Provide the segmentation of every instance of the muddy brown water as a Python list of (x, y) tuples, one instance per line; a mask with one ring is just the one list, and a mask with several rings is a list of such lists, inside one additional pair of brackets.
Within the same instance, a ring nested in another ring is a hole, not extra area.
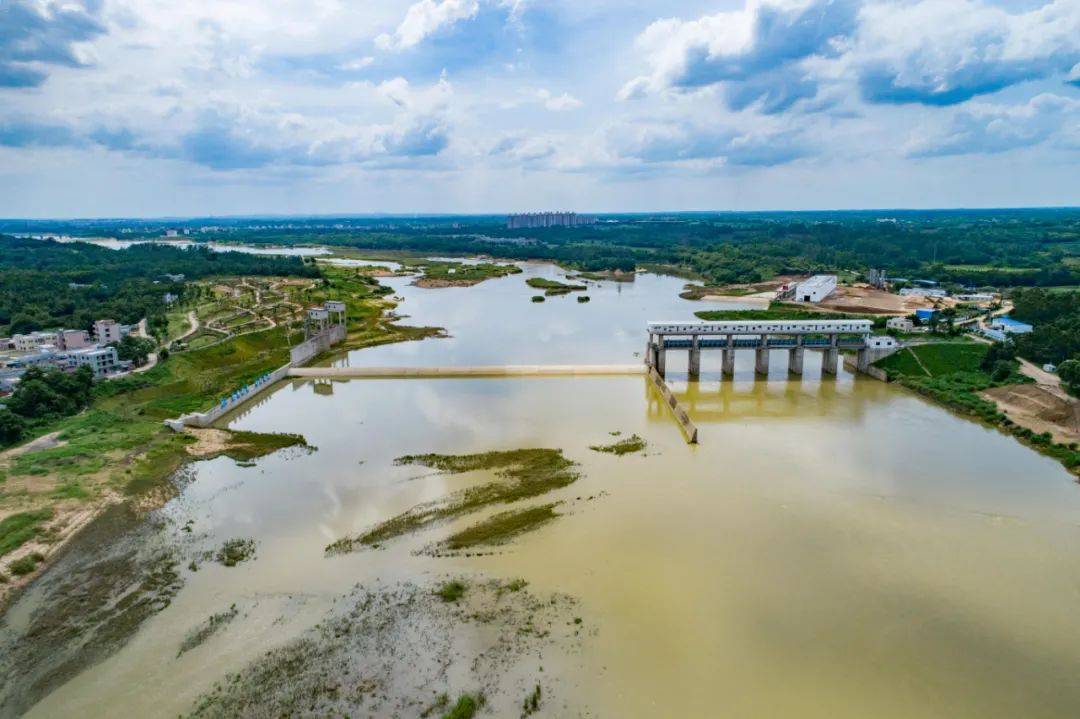
[[(719, 381), (719, 355), (705, 355), (702, 383), (689, 387), (679, 373), (686, 360), (673, 356), (670, 379), (701, 432), (701, 445), (690, 447), (644, 379), (636, 377), (353, 381), (285, 384), (230, 423), (245, 430), (302, 432), (317, 452), (288, 450), (243, 467), (225, 458), (197, 464), (180, 494), (157, 517), (186, 557), (236, 536), (257, 540), (257, 559), (229, 568), (206, 562), (194, 573), (180, 566), (183, 584), (167, 608), (149, 617), (123, 647), (54, 689), (28, 713), (34, 717), (177, 716), (227, 674), (321, 622), (335, 602), (359, 583), (427, 582), (454, 575), (527, 579), (531, 590), (573, 596), (589, 634), (570, 658), (550, 659), (540, 716), (935, 717), (1075, 717), (1080, 709), (1080, 490), (1065, 469), (994, 430), (966, 421), (901, 390), (847, 373), (822, 380), (815, 356), (808, 355), (804, 377), (790, 380), (779, 352), (767, 380), (753, 377), (753, 353), (739, 356), (735, 381)], [(462, 289), (424, 289), (390, 278), (413, 324), (445, 326), (452, 337), (352, 352), (337, 363), (381, 365), (632, 362), (643, 348), (645, 321), (683, 319), (704, 305), (678, 299), (682, 280), (648, 275), (632, 283), (590, 283), (588, 305), (567, 296), (532, 305), (524, 276), (564, 277), (549, 265), (529, 265), (526, 273)], [(325, 558), (323, 547), (427, 500), (492, 479), (483, 473), (448, 475), (392, 462), (398, 456), (422, 452), (465, 453), (554, 446), (580, 464), (581, 480), (551, 495), (562, 516), (487, 556), (436, 558), (414, 552), (471, 523), (465, 519), (389, 543), (382, 549)], [(205, 643), (176, 656), (189, 631), (234, 603), (241, 614)], [(615, 431), (647, 440), (645, 453), (620, 457), (589, 451), (588, 445), (609, 443)], [(11, 610), (21, 623), (37, 609), (33, 591)], [(471, 690), (469, 676), (449, 677), (449, 693)]]

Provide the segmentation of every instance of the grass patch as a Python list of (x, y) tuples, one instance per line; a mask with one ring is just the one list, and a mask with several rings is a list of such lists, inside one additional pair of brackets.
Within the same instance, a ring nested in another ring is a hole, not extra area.
[(42, 524), (50, 520), (53, 516), (53, 512), (50, 508), (13, 514), (0, 521), (0, 557), (18, 548), (34, 537), (40, 529)]
[(352, 551), (360, 546), (376, 546), (388, 540), (426, 528), (436, 523), (461, 517), (492, 505), (505, 504), (536, 497), (571, 484), (581, 476), (574, 470), (575, 463), (565, 458), (559, 449), (520, 449), (516, 450), (466, 455), (423, 454), (400, 457), (395, 461), (400, 465), (420, 465), (452, 474), (484, 470), (496, 472), (500, 480), (456, 492), (440, 500), (419, 505), (376, 526), (357, 537), (346, 537), (326, 547), (330, 554)]
[(227, 567), (232, 567), (238, 564), (255, 558), (256, 550), (256, 542), (251, 539), (235, 538), (226, 541), (214, 556), (215, 561)]
[(502, 544), (523, 533), (534, 530), (559, 516), (554, 510), (555, 503), (534, 507), (502, 512), (452, 535), (443, 543), (446, 548), (453, 551), (457, 551), (478, 546)]
[(521, 717), (526, 717), (536, 713), (540, 708), (542, 696), (541, 685), (537, 683), (534, 689), (523, 701)]
[(443, 715), (442, 719), (472, 719), (485, 703), (483, 695), (476, 695), (466, 694), (461, 696), (451, 709)]
[(90, 498), (91, 494), (76, 481), (70, 481), (60, 485), (52, 492), (50, 496), (55, 499), (67, 499), (84, 500)]
[(32, 573), (40, 562), (44, 561), (44, 556), (36, 552), (20, 558), (12, 562), (9, 566), (9, 570), (16, 576), (23, 576)]
[(440, 586), (434, 593), (437, 596), (444, 602), (456, 602), (464, 596), (467, 588), (466, 584), (460, 580), (451, 580)]
[(588, 448), (594, 451), (613, 454), (617, 456), (643, 451), (647, 445), (646, 441), (638, 435), (634, 434), (629, 437), (620, 440), (611, 444), (603, 445), (593, 445)]
[(704, 321), (737, 321), (744, 320), (748, 321), (757, 320), (763, 321), (778, 320), (831, 320), (860, 319), (879, 320), (884, 324), (884, 319), (878, 316), (865, 314), (830, 312), (818, 312), (795, 308), (780, 302), (771, 302), (768, 309), (760, 310), (705, 310), (694, 312), (695, 316)]
[(207, 620), (190, 632), (181, 644), (177, 657), (201, 645), (212, 636), (231, 622), (239, 613), (236, 605), (232, 604), (228, 610), (211, 615)]
[(527, 285), (535, 289), (543, 289), (548, 296), (565, 294), (576, 291), (583, 291), (587, 289), (586, 285), (576, 284), (570, 284), (544, 278), (533, 277), (526, 280)]
[(418, 286), (436, 287), (449, 286), (470, 286), (486, 280), (521, 273), (522, 269), (516, 265), (488, 263), (468, 264), (449, 262), (416, 261), (407, 263), (410, 267), (421, 271), (422, 275), (415, 281)]

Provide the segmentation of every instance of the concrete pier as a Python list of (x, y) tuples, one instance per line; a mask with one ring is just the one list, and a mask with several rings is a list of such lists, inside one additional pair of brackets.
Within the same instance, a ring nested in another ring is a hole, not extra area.
[(692, 337), (692, 345), (689, 353), (688, 368), (688, 375), (690, 380), (695, 381), (699, 379), (701, 366), (701, 351), (699, 337)]
[(789, 373), (796, 375), (801, 375), (803, 371), (804, 354), (805, 350), (801, 347), (796, 347), (789, 350), (789, 360), (788, 365)]
[(823, 353), (822, 372), (826, 374), (836, 375), (838, 372), (838, 365), (839, 351), (835, 348), (829, 348)]
[(769, 367), (770, 352), (767, 346), (757, 347), (755, 351), (756, 355), (755, 360), (755, 373), (759, 375), (768, 375)]
[(734, 375), (735, 361), (735, 349), (724, 349), (722, 357), (722, 372), (723, 376), (730, 377)]
[(666, 350), (661, 346), (655, 351), (655, 362), (654, 367), (661, 377), (664, 377), (666, 373)]

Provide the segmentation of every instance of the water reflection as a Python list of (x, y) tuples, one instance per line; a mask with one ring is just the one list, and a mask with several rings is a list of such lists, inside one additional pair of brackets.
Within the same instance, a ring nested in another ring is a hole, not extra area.
[[(824, 377), (809, 353), (804, 376), (790, 378), (778, 356), (767, 379), (753, 375), (753, 352), (740, 353), (734, 379), (721, 379), (707, 361), (702, 383), (687, 384), (672, 360), (671, 382), (701, 429), (702, 444), (689, 447), (643, 377), (399, 380), (285, 383), (228, 419), (231, 427), (248, 430), (302, 433), (317, 451), (289, 450), (242, 467), (224, 458), (197, 464), (193, 479), (165, 512), (178, 527), (191, 520), (192, 540), (209, 549), (236, 535), (259, 541), (258, 560), (230, 570), (211, 565), (191, 574), (178, 598), (117, 655), (72, 679), (35, 708), (31, 716), (175, 716), (228, 672), (322, 619), (321, 611), (357, 582), (468, 573), (525, 578), (535, 589), (567, 592), (579, 599), (589, 632), (580, 686), (544, 685), (545, 698), (595, 717), (707, 716), (907, 719), (911, 717), (1073, 717), (1080, 703), (1077, 589), (1080, 585), (1080, 493), (1061, 467), (1006, 437), (884, 384), (842, 373)], [(452, 337), (352, 352), (343, 361), (372, 364), (483, 364), (545, 362), (631, 362), (643, 346), (645, 321), (688, 318), (700, 305), (677, 299), (680, 280), (646, 275), (631, 284), (589, 284), (590, 304), (561, 297), (535, 307), (521, 276), (493, 280), (469, 289), (425, 290), (391, 278), (415, 324), (444, 325)], [(558, 447), (579, 466), (581, 480), (549, 496), (563, 516), (490, 556), (437, 559), (413, 553), (470, 521), (441, 525), (374, 550), (327, 559), (325, 545), (415, 506), (491, 478), (483, 474), (447, 476), (393, 462), (404, 454), (485, 452), (525, 447)], [(199, 651), (176, 657), (176, 647), (190, 629), (233, 602), (247, 613)], [(644, 454), (615, 457), (590, 450), (615, 436), (640, 435), (649, 443)], [(565, 276), (547, 265), (527, 265), (527, 276)]]

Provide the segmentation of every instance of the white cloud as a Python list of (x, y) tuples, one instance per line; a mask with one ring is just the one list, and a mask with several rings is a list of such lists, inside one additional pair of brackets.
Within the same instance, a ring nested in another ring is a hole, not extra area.
[(1067, 72), (1080, 58), (1080, 3), (1075, 0), (1055, 0), (1028, 12), (1011, 13), (975, 0), (923, 0), (913, 3), (869, 3), (860, 14), (860, 30), (849, 60), (857, 75), (863, 96), (871, 102), (941, 105), (954, 104), (1025, 81)]
[(584, 103), (569, 93), (563, 93), (557, 96), (553, 96), (549, 90), (542, 89), (536, 92), (538, 98), (548, 110), (555, 112), (571, 110), (581, 107)]
[(910, 139), (904, 149), (906, 155), (913, 157), (934, 157), (980, 153), (991, 154), (1037, 145), (1058, 137), (1063, 149), (1080, 149), (1080, 101), (1054, 94), (1040, 94), (1024, 104), (1008, 105), (977, 103), (955, 113), (944, 127), (920, 130)]
[(404, 18), (393, 33), (380, 35), (376, 39), (376, 45), (382, 50), (401, 50), (411, 48), (441, 29), (461, 21), (475, 17), (479, 10), (479, 0), (420, 0), (409, 7)]
[(1025, 81), (1066, 73), (1080, 61), (1080, 1), (1056, 0), (1026, 12), (1012, 13), (976, 0), (919, 0), (915, 2), (862, 2), (858, 0), (748, 0), (743, 8), (690, 20), (667, 19), (651, 23), (636, 40), (650, 71), (625, 83), (618, 96), (625, 100), (672, 91), (686, 92), (715, 85), (723, 86), (728, 105), (737, 110), (754, 105), (764, 112), (783, 112), (800, 100), (815, 97), (821, 83), (854, 82), (863, 99), (872, 103), (950, 105)]
[(374, 64), (375, 58), (371, 56), (366, 56), (345, 62), (338, 65), (338, 69), (346, 71), (358, 71), (366, 68)]

